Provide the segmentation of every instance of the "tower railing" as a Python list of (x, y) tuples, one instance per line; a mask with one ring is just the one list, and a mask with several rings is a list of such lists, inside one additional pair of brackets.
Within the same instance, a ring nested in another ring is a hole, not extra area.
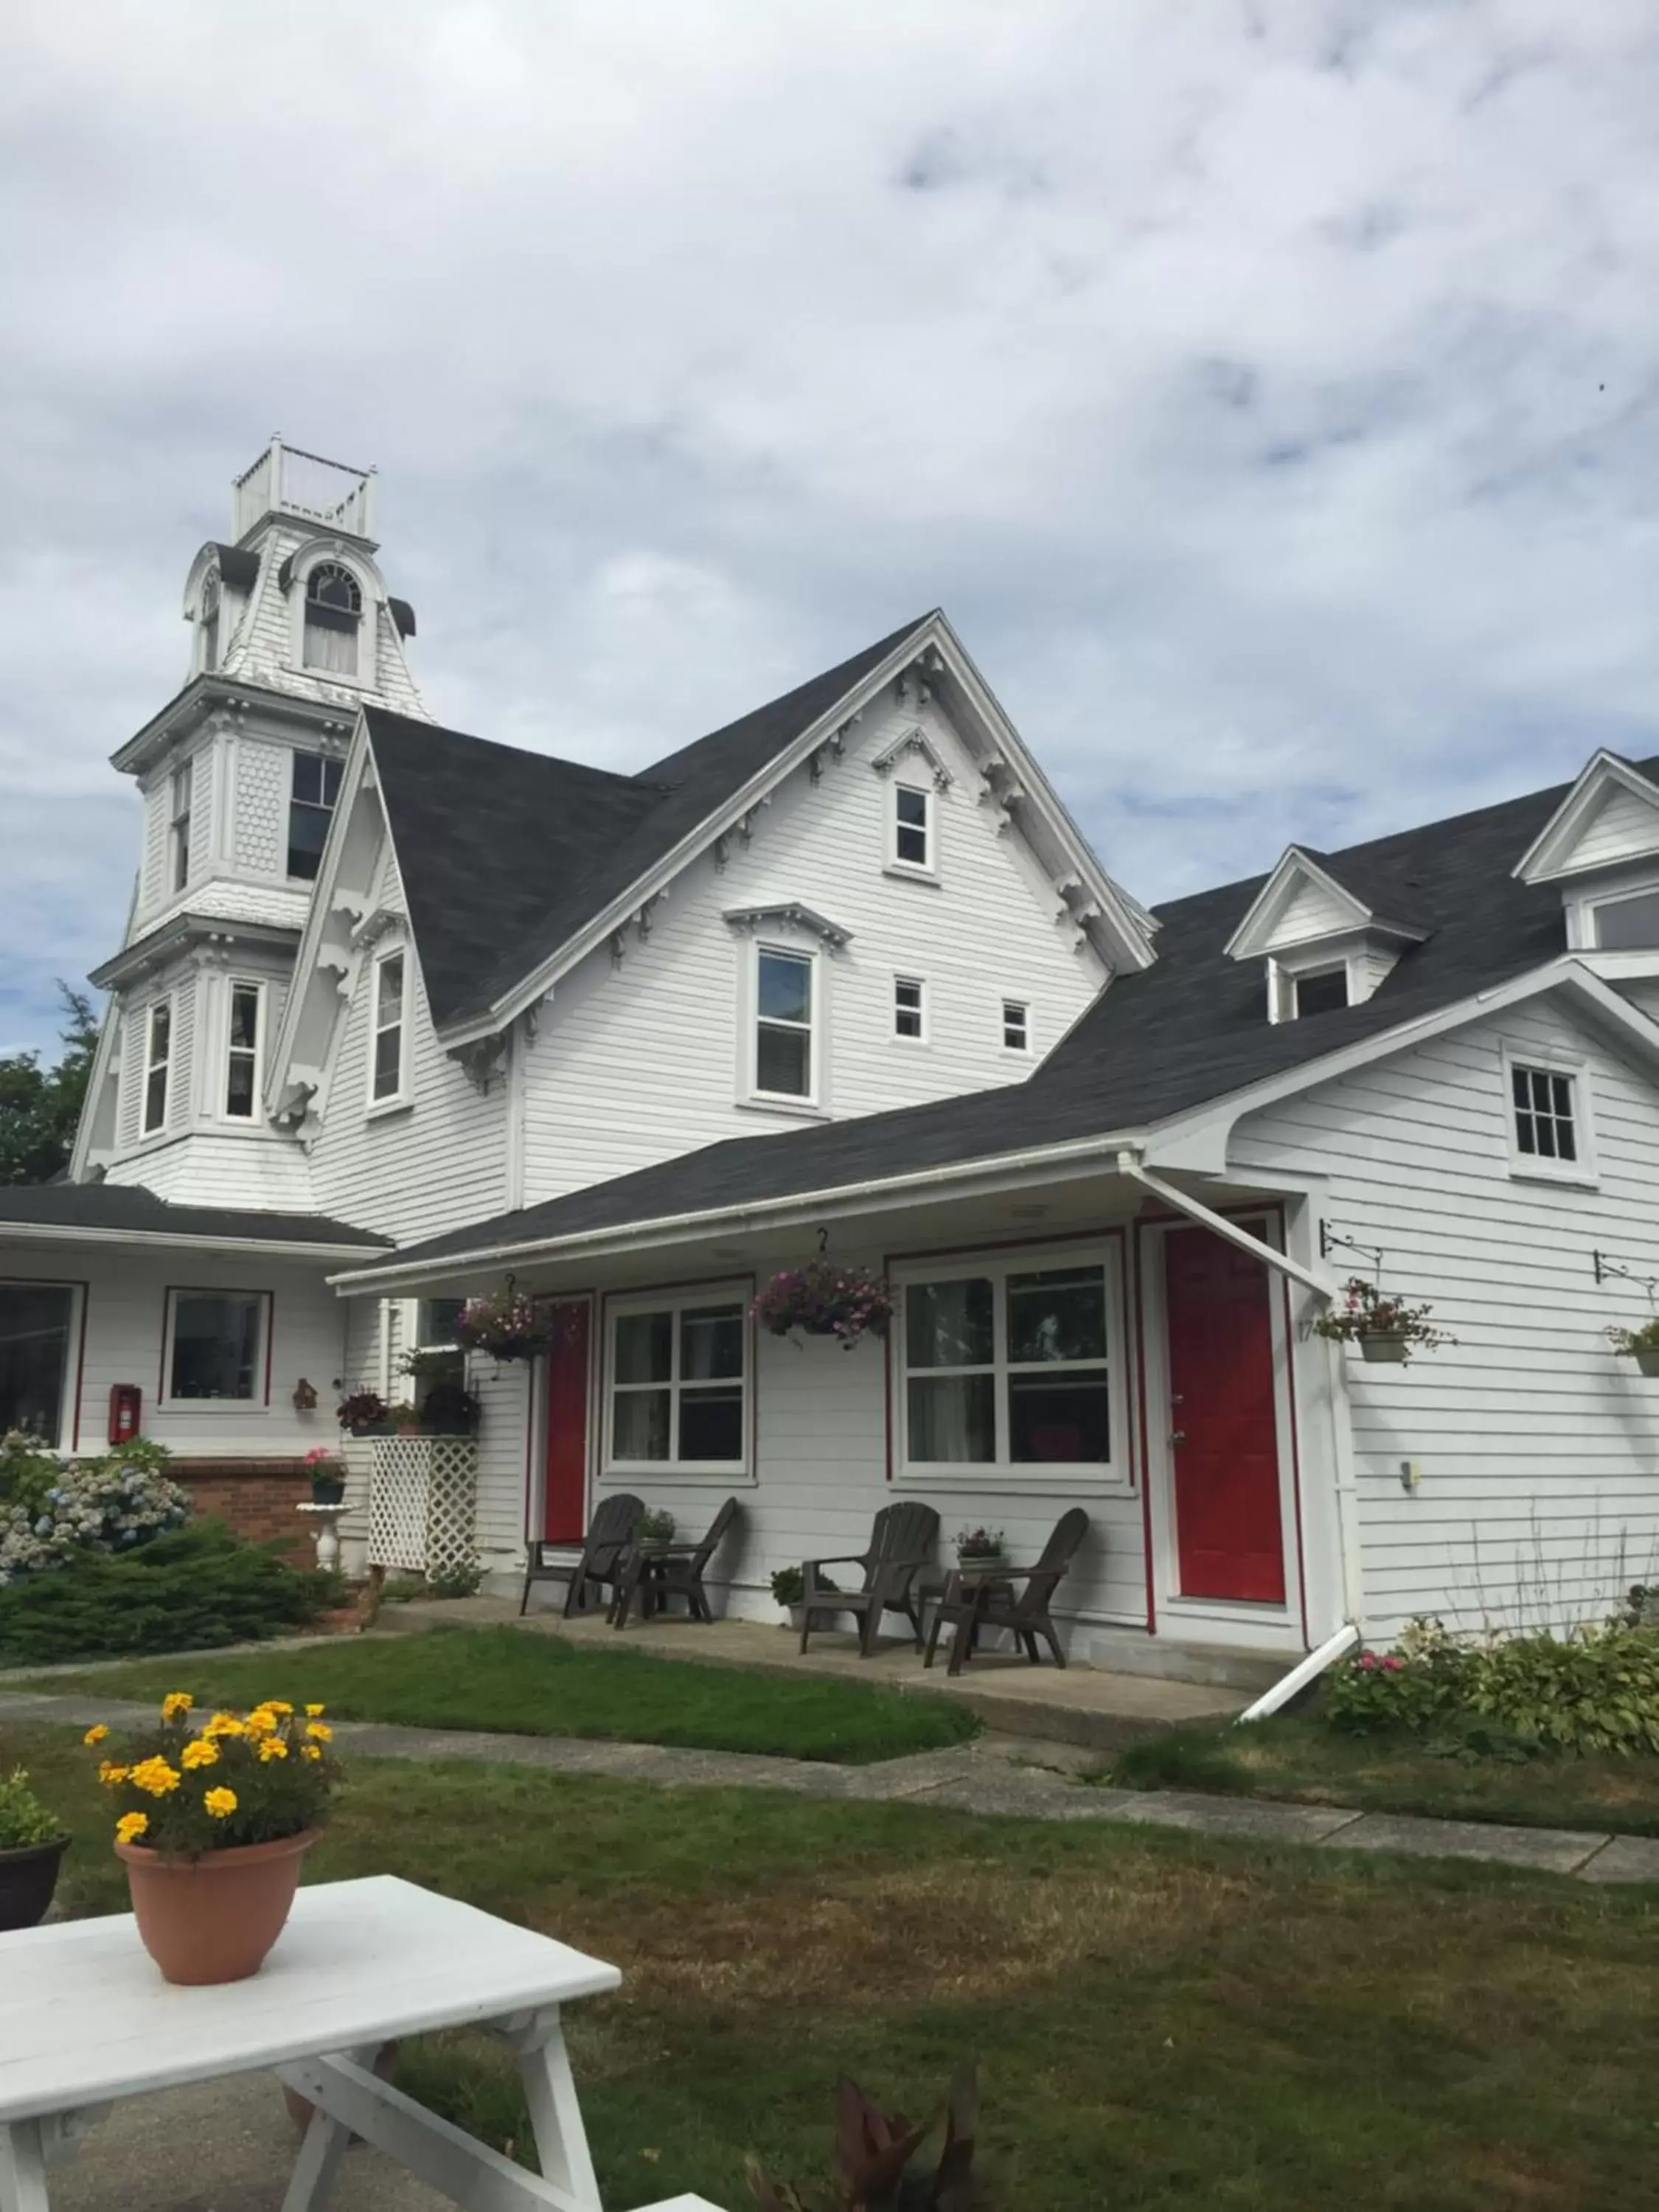
[(286, 445), (275, 435), (267, 448), (233, 483), (234, 537), (239, 540), (268, 513), (288, 514), (359, 538), (373, 538), (374, 470), (360, 470)]

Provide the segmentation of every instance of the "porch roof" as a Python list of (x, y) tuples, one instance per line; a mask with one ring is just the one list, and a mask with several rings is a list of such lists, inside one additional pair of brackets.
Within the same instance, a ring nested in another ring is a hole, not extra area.
[(912, 1107), (772, 1134), (729, 1139), (530, 1207), (507, 1212), (398, 1252), (399, 1268), (592, 1234), (845, 1190), (978, 1164), (989, 1170), (1046, 1148), (1130, 1142), (1179, 1115), (1425, 1020), (1564, 959), (1564, 929), (1559, 890), (1517, 883), (1513, 864), (1559, 805), (1565, 785), (1333, 854), (1332, 866), (1391, 911), (1410, 911), (1425, 931), (1367, 1002), (1276, 1025), (1268, 1021), (1261, 969), (1230, 958), (1225, 948), (1267, 878), (1255, 878), (1158, 908), (1158, 957), (1147, 969), (1115, 978), (1073, 1030), (1024, 1082)]
[(0, 1187), (0, 1243), (62, 1241), (180, 1245), (236, 1249), (252, 1245), (330, 1258), (366, 1260), (386, 1252), (392, 1240), (354, 1224), (321, 1216), (180, 1205), (162, 1200), (145, 1186), (106, 1182)]

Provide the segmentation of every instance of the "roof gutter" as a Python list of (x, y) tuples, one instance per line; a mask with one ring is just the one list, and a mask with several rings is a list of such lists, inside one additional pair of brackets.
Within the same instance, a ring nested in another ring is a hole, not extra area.
[(320, 1260), (349, 1260), (374, 1249), (362, 1244), (195, 1235), (190, 1233), (21, 1222), (0, 1218), (0, 1244), (51, 1243), (191, 1249), (239, 1254), (256, 1252), (274, 1257)]
[(913, 1193), (924, 1199), (971, 1194), (976, 1182), (1001, 1188), (1012, 1176), (1106, 1165), (1137, 1133), (1121, 1132), (988, 1158), (979, 1157), (923, 1171), (743, 1204), (619, 1224), (561, 1237), (531, 1237), (453, 1252), (403, 1267), (394, 1263), (350, 1270), (329, 1279), (346, 1295), (381, 1291), (385, 1287), (420, 1283), (477, 1267), (580, 1256), (601, 1256), (610, 1251), (735, 1229), (787, 1224), (792, 1217), (819, 1219), (858, 1211), (872, 1200)]

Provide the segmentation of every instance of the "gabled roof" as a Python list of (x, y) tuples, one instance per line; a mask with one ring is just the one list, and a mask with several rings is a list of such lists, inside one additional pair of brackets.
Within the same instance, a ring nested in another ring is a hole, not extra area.
[(851, 1186), (1154, 1126), (1448, 1010), (1563, 959), (1565, 939), (1559, 896), (1515, 879), (1513, 860), (1559, 806), (1567, 787), (1560, 787), (1359, 845), (1329, 860), (1334, 875), (1365, 888), (1382, 910), (1414, 915), (1424, 933), (1364, 1003), (1276, 1024), (1265, 1019), (1258, 975), (1230, 956), (1229, 946), (1270, 879), (1260, 876), (1159, 907), (1157, 963), (1114, 980), (1053, 1053), (1023, 1084), (770, 1136), (731, 1139), (398, 1252), (398, 1265)]
[(1516, 866), (1516, 876), (1528, 884), (1559, 880), (1659, 853), (1659, 787), (1640, 769), (1604, 748), (1593, 757)]
[[(1294, 843), (1288, 847), (1224, 948), (1235, 960), (1251, 957), (1341, 933), (1370, 930), (1399, 939), (1419, 939), (1427, 933), (1417, 925), (1389, 919), (1379, 913), (1358, 886), (1354, 878), (1367, 873), (1362, 859), (1357, 870), (1345, 856), (1340, 880), (1328, 856)], [(1299, 911), (1304, 917), (1301, 927), (1295, 921)]]
[(391, 1241), (367, 1230), (326, 1217), (182, 1205), (162, 1200), (144, 1185), (99, 1182), (35, 1186), (0, 1186), (0, 1242), (9, 1235), (26, 1242), (31, 1236), (222, 1246), (253, 1243), (316, 1249), (321, 1254), (360, 1253), (363, 1259), (388, 1248)]

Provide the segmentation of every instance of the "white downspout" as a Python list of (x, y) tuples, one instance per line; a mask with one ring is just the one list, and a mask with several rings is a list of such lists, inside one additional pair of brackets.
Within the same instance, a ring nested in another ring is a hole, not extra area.
[[(1363, 1609), (1354, 1462), (1346, 1369), (1339, 1346), (1328, 1344), (1337, 1536), (1346, 1626), (1241, 1717), (1250, 1718), (1272, 1711), (1359, 1638)], [(1148, 1170), (1134, 1153), (1124, 1148), (1117, 1153), (1117, 1170), (1193, 1220), (1304, 1285), (1328, 1306), (1337, 1295), (1334, 1284)]]
[(1347, 1621), (1325, 1643), (1306, 1656), (1298, 1664), (1237, 1716), (1236, 1724), (1245, 1724), (1269, 1716), (1278, 1711), (1360, 1641), (1360, 1632), (1352, 1621)]

